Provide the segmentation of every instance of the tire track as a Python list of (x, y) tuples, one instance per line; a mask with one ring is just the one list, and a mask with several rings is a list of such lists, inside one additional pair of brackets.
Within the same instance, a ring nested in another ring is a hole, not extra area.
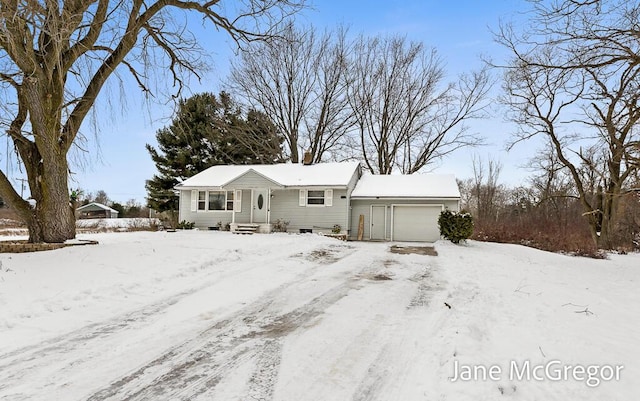
[[(213, 279), (132, 311), (101, 322), (91, 324), (54, 338), (0, 355), (0, 391), (5, 390), (11, 391), (13, 387), (24, 382), (24, 378), (33, 371), (37, 372), (42, 367), (60, 365), (57, 371), (59, 375), (67, 369), (75, 369), (91, 360), (91, 352), (82, 352), (99, 348), (112, 336), (121, 335), (125, 332), (138, 330), (151, 323), (168, 308), (186, 298), (223, 280), (258, 269), (275, 260), (266, 259), (264, 263), (250, 268), (237, 271), (230, 267), (227, 274), (219, 275)], [(290, 286), (303, 282), (321, 267), (327, 265), (318, 263), (306, 268), (292, 280), (285, 283), (266, 293), (261, 299), (270, 299)], [(240, 316), (261, 315), (269, 306), (269, 301), (256, 303), (256, 310), (244, 307)], [(231, 323), (228, 319), (216, 323), (202, 334), (210, 336), (212, 332), (223, 331)], [(353, 249), (346, 246), (330, 252), (339, 256), (336, 261), (353, 253)], [(171, 350), (166, 354), (154, 363), (159, 365), (162, 359), (181, 358)], [(41, 388), (59, 387), (59, 383), (38, 383)], [(228, 332), (224, 335), (241, 336), (248, 333), (232, 333)], [(206, 357), (195, 354), (192, 358), (197, 361)], [(206, 261), (202, 265), (210, 265), (212, 261)], [(16, 397), (21, 395), (12, 393)]]
[[(353, 289), (357, 287), (357, 283), (348, 280), (329, 289), (317, 297), (290, 312), (279, 315), (269, 306), (265, 307), (265, 302), (269, 303), (271, 298), (263, 299), (239, 311), (234, 318), (216, 325), (202, 332), (198, 336), (171, 349), (159, 357), (127, 376), (96, 392), (88, 397), (88, 401), (119, 400), (148, 400), (161, 396), (165, 399), (187, 400), (206, 391), (209, 395), (217, 383), (230, 371), (248, 358), (256, 360), (258, 366), (249, 387), (253, 399), (271, 399), (277, 376), (277, 369), (280, 363), (281, 339), (323, 313), (326, 309), (344, 297)], [(282, 292), (281, 288), (272, 292), (271, 297)], [(244, 316), (256, 316), (256, 319), (247, 320)]]

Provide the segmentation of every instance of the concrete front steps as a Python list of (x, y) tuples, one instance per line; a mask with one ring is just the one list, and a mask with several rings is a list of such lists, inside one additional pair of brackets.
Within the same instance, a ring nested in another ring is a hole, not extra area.
[(230, 223), (230, 230), (232, 233), (239, 234), (267, 233), (270, 233), (272, 230), (272, 225), (264, 223), (260, 224), (261, 223)]

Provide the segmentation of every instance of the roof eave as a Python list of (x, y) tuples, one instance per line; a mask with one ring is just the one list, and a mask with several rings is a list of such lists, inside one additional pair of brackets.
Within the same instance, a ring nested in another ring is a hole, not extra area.
[(411, 199), (418, 200), (459, 200), (461, 196), (390, 196), (368, 195), (355, 195), (351, 194), (351, 199), (375, 199), (398, 200), (407, 200)]

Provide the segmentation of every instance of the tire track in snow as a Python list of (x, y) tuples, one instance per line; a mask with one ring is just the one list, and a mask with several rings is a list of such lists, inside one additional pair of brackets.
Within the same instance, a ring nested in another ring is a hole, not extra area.
[[(54, 338), (0, 355), (0, 390), (10, 390), (15, 384), (23, 381), (25, 376), (33, 369), (37, 370), (39, 366), (50, 365), (63, 362), (60, 371), (73, 368), (90, 360), (90, 356), (78, 351), (82, 349), (91, 349), (97, 343), (112, 336), (121, 334), (127, 330), (135, 330), (143, 327), (165, 310), (180, 301), (225, 279), (257, 269), (264, 268), (264, 263), (251, 268), (237, 271), (230, 269), (228, 273), (194, 287), (188, 289), (133, 311), (102, 322), (92, 324)], [(303, 282), (319, 268), (326, 265), (317, 264), (306, 270), (292, 282), (290, 281), (269, 292), (270, 297), (277, 294), (293, 284)], [(328, 265), (354, 252), (351, 247), (342, 246), (330, 251), (330, 255), (338, 254), (335, 260), (327, 260)], [(226, 326), (229, 322), (225, 320), (215, 324), (204, 333), (214, 331)], [(259, 309), (264, 309), (268, 307), (268, 302), (261, 304)], [(58, 383), (45, 383), (45, 386), (54, 386)], [(206, 261), (202, 265), (210, 265), (212, 261)], [(195, 355), (195, 359), (203, 359)], [(271, 262), (266, 259), (265, 264)]]
[[(201, 333), (196, 338), (186, 341), (106, 388), (98, 391), (89, 397), (87, 401), (110, 400), (140, 400), (153, 399), (161, 394), (164, 399), (188, 399), (205, 392), (210, 392), (226, 373), (249, 357), (258, 361), (258, 370), (252, 377), (257, 378), (261, 371), (269, 373), (258, 380), (250, 381), (250, 392), (255, 399), (270, 399), (277, 376), (277, 369), (280, 360), (281, 338), (296, 330), (324, 312), (328, 307), (336, 303), (357, 286), (355, 282), (348, 280), (332, 287), (317, 297), (290, 312), (279, 315), (268, 306), (264, 307), (278, 294), (290, 287), (290, 283), (274, 291), (266, 297), (239, 311), (234, 318), (217, 324)], [(245, 316), (256, 316), (256, 319), (246, 320)], [(265, 347), (259, 347), (261, 343), (269, 345)]]
[[(394, 365), (398, 365), (398, 360), (403, 360), (391, 350), (396, 350), (399, 348), (391, 343), (398, 339), (395, 337), (381, 347), (379, 352), (375, 359), (368, 368), (367, 373), (356, 388), (352, 398), (355, 401), (372, 401), (379, 400), (383, 401), (389, 398), (384, 393), (384, 389), (390, 384), (389, 379), (398, 376), (397, 372), (393, 373)], [(418, 308), (422, 312), (426, 312), (426, 308), (430, 306), (432, 300), (436, 294), (444, 289), (444, 283), (439, 272), (438, 264), (433, 262), (421, 272), (410, 279), (412, 281), (416, 283), (416, 289), (406, 309), (412, 313)], [(414, 316), (407, 319), (415, 319), (419, 317)]]
[[(2, 364), (1, 361), (20, 356), (22, 360), (30, 360), (29, 353), (34, 357), (41, 358), (47, 355), (52, 351), (56, 351), (61, 349), (68, 350), (72, 349), (71, 345), (82, 346), (82, 343), (135, 326), (139, 323), (145, 323), (148, 318), (154, 316), (188, 296), (204, 289), (220, 281), (256, 268), (240, 271), (229, 270), (228, 272), (208, 281), (141, 307), (101, 322), (93, 323), (39, 343), (23, 347), (0, 355), (0, 371), (10, 363)], [(226, 257), (202, 262), (196, 267), (189, 269), (194, 271), (227, 261)], [(184, 275), (181, 270), (177, 276)], [(9, 364), (13, 366), (15, 362)]]

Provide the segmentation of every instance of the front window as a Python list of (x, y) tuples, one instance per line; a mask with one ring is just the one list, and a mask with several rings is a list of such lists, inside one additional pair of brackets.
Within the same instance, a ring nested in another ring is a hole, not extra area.
[(197, 196), (197, 211), (234, 211), (234, 199), (235, 201), (234, 191), (198, 191)]
[(310, 205), (324, 205), (325, 201), (324, 194), (326, 193), (322, 190), (310, 190), (308, 191), (307, 200), (307, 204)]
[(208, 210), (213, 211), (218, 211), (225, 210), (226, 201), (225, 198), (225, 192), (209, 192), (208, 203)]

